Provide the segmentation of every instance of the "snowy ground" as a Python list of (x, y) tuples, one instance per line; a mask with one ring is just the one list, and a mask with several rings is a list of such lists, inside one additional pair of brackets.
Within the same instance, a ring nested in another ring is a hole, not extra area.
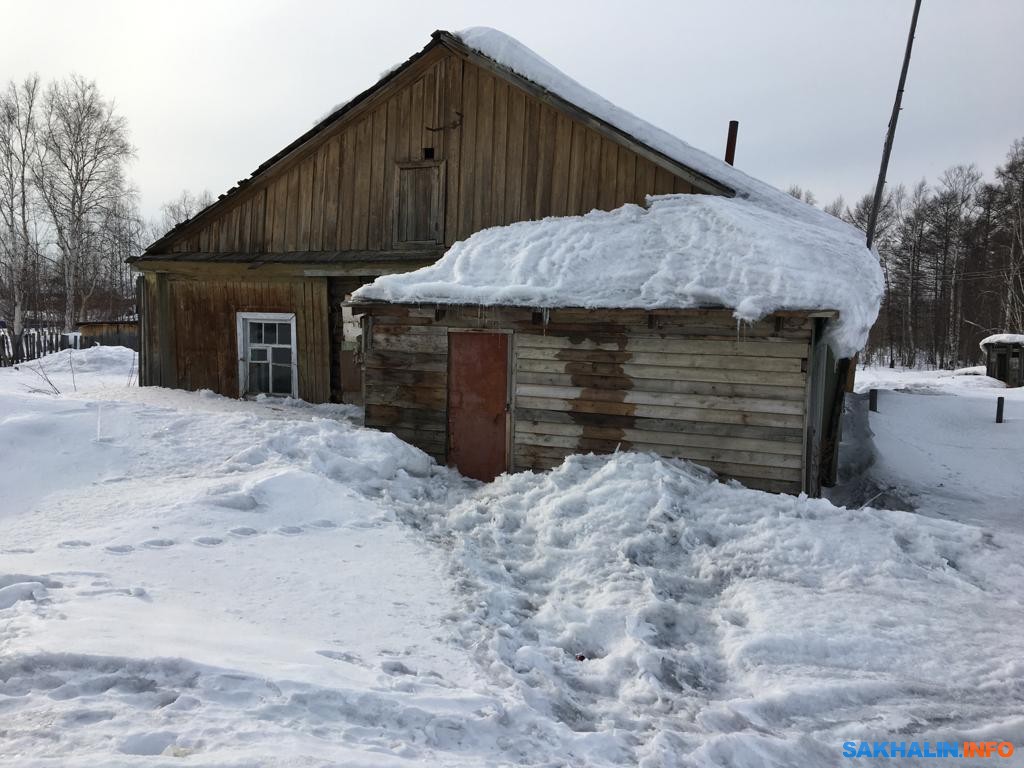
[[(1002, 382), (985, 376), (983, 366), (955, 372), (873, 368), (857, 372), (856, 391), (879, 389), (878, 412), (868, 414), (876, 458), (867, 476), (887, 495), (902, 498), (904, 508), (914, 508), (923, 514), (1024, 533), (1024, 388), (1006, 388)], [(1005, 397), (1004, 424), (995, 424), (997, 397)]]
[(690, 465), (633, 454), (572, 458), (553, 472), (502, 477), (488, 487), (463, 479), (392, 436), (361, 429), (348, 408), (233, 401), (211, 395), (126, 386), (133, 360), (125, 349), (74, 351), (74, 387), (66, 352), (42, 361), (61, 394), (34, 393), (42, 379), (28, 369), (0, 371), (0, 765), (405, 766), (800, 766), (840, 764), (843, 740), (1024, 740), (1024, 537), (1009, 510), (1024, 497), (1020, 467), (1024, 402), (1014, 393), (1004, 425), (981, 423), (994, 404), (981, 388), (946, 394), (882, 393), (870, 475), (907, 489), (917, 512), (835, 508), (828, 501), (776, 496), (718, 484)]

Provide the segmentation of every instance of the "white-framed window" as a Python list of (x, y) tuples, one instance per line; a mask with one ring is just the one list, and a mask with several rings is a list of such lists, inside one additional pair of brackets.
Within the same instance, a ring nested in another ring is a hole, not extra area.
[(291, 313), (273, 313), (241, 312), (237, 315), (237, 333), (239, 357), (239, 397), (261, 394), (298, 397), (297, 352), (295, 326), (295, 315)]

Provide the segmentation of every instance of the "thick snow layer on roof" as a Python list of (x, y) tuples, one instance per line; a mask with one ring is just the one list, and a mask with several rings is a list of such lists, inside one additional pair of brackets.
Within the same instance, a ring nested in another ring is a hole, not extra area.
[(738, 319), (753, 321), (779, 309), (835, 309), (841, 316), (832, 328), (830, 340), (838, 356), (852, 355), (862, 347), (877, 315), (883, 284), (879, 265), (854, 228), (839, 229), (808, 222), (795, 226), (790, 218), (747, 200), (701, 195), (674, 195), (649, 198), (649, 208), (630, 204), (610, 212), (593, 211), (585, 215), (519, 223), (483, 230), (456, 244), (435, 264), (410, 273), (384, 276), (356, 292), (357, 299), (401, 302), (599, 308), (680, 308), (718, 306), (733, 308)]
[(987, 351), (987, 346), (995, 344), (1024, 344), (1024, 334), (1019, 334), (1004, 333), (991, 335), (983, 339), (979, 345), (982, 351)]

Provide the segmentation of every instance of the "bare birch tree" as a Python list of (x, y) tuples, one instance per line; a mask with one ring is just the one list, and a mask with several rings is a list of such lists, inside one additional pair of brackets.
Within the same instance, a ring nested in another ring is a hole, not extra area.
[(33, 278), (38, 276), (40, 253), (38, 235), (39, 222), (36, 193), (32, 183), (30, 165), (36, 149), (36, 116), (40, 86), (39, 76), (31, 75), (19, 85), (11, 81), (0, 95), (0, 294), (8, 305), (6, 314), (13, 334), (15, 360), (21, 360), (26, 306)]
[(82, 292), (82, 282), (93, 263), (98, 242), (97, 229), (126, 192), (125, 165), (135, 152), (129, 141), (126, 120), (116, 113), (113, 103), (104, 99), (93, 81), (75, 75), (47, 87), (43, 100), (38, 146), (33, 165), (33, 177), (53, 225), (63, 281), (65, 330), (73, 330)]

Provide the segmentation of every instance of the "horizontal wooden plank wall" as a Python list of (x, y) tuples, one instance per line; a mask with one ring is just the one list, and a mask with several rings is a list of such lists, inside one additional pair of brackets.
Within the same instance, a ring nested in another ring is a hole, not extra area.
[[(697, 339), (680, 334), (665, 334), (652, 339), (646, 326), (627, 329), (623, 335), (595, 335), (584, 338), (562, 335), (515, 334), (514, 353), (513, 457), (516, 468), (542, 468), (559, 463), (568, 452), (608, 453), (617, 450), (652, 451), (662, 455), (689, 459), (752, 487), (771, 491), (800, 492), (804, 461), (804, 429), (810, 325), (807, 340), (762, 338), (733, 341)], [(721, 335), (730, 330), (723, 324)]]
[[(191, 280), (159, 275), (166, 282), (170, 311), (159, 315), (157, 322), (170, 321), (171, 325), (164, 337), (174, 348), (165, 351), (158, 349), (162, 337), (155, 331), (149, 334), (146, 342), (152, 347), (150, 358), (155, 361), (163, 360), (174, 369), (163, 378), (164, 385), (190, 390), (209, 389), (229, 397), (239, 397), (236, 312), (292, 312), (296, 314), (296, 337), (299, 397), (310, 402), (326, 402), (330, 399), (328, 302), (326, 277), (295, 280)], [(161, 384), (156, 380), (146, 383)]]
[(435, 323), (436, 312), (433, 308), (388, 307), (387, 314), (373, 313), (364, 324), (364, 391), (365, 425), (391, 432), (428, 453), (442, 465), (446, 459), (447, 399), (447, 326)]
[(257, 253), (348, 250), (357, 251), (389, 250), (394, 247), (393, 213), (397, 164), (423, 160), (426, 147), (444, 170), (444, 242), (448, 245), (486, 227), (555, 215), (582, 214), (596, 208), (611, 209), (628, 202), (642, 203), (646, 195), (693, 191), (688, 182), (560, 112), (510, 82), (444, 50), (437, 49), (346, 117), (224, 203), (219, 212), (185, 228), (168, 246), (168, 252)]
[(513, 470), (552, 468), (570, 453), (639, 450), (690, 459), (756, 489), (793, 493), (801, 491), (804, 462), (808, 359), (813, 323), (806, 315), (770, 317), (758, 323), (738, 326), (728, 312), (714, 310), (673, 312), (552, 310), (544, 324), (544, 313), (504, 308), (444, 308), (377, 305), (366, 309), (370, 327), (366, 364), (366, 425), (391, 431), (444, 460), (447, 392), (447, 335), (449, 328), (513, 329)]

